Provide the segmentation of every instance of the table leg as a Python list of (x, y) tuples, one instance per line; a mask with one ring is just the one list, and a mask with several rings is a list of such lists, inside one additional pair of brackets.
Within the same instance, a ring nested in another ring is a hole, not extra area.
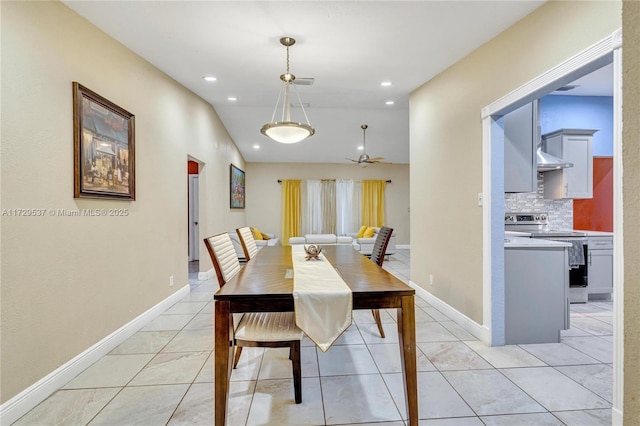
[(234, 347), (230, 342), (230, 329), (232, 325), (230, 314), (230, 303), (227, 301), (220, 301), (216, 300), (214, 309), (215, 313), (214, 348), (214, 365), (215, 395), (214, 400), (215, 426), (224, 426), (226, 421), (226, 415), (229, 387), (229, 379), (233, 362), (233, 351)]
[(403, 377), (408, 423), (411, 426), (418, 426), (418, 407), (417, 384), (416, 350), (415, 331), (415, 313), (414, 296), (403, 296), (401, 299), (401, 308), (397, 310), (398, 320), (398, 331), (403, 373)]

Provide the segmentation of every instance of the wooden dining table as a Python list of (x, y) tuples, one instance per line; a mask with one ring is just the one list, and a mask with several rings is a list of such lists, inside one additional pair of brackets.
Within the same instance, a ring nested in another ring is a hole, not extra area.
[[(291, 246), (267, 246), (262, 249), (237, 275), (214, 294), (215, 326), (214, 352), (215, 396), (215, 426), (224, 426), (226, 421), (229, 381), (233, 365), (232, 314), (244, 312), (294, 312), (293, 279), (289, 278), (292, 267)], [(414, 300), (415, 290), (401, 281), (348, 245), (323, 246), (323, 253), (351, 290), (353, 309), (397, 309), (397, 323), (403, 375), (405, 398), (409, 425), (418, 426), (418, 413)]]

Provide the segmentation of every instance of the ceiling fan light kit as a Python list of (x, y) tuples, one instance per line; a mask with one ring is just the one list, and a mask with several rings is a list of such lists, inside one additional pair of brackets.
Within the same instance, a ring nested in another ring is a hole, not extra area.
[[(302, 102), (296, 90), (299, 105), (308, 124), (292, 121), (290, 111), (291, 106), (290, 99), (290, 88), (295, 80), (296, 76), (290, 73), (289, 64), (289, 47), (295, 43), (295, 39), (288, 37), (282, 37), (279, 42), (286, 47), (287, 57), (286, 72), (279, 77), (283, 82), (281, 90), (276, 103), (272, 117), (271, 122), (264, 124), (260, 130), (262, 134), (277, 142), (288, 144), (299, 142), (315, 134), (315, 130), (310, 124)], [(279, 106), (282, 93), (284, 93), (281, 121), (276, 121), (275, 116)]]

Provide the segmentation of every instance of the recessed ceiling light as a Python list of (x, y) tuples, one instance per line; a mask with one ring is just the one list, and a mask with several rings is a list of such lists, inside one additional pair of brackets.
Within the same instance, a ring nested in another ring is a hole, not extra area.
[(229, 101), (237, 101), (237, 99), (238, 98), (234, 97), (231, 96), (226, 99)]
[(253, 148), (256, 149), (260, 149), (260, 145), (253, 145)]
[(204, 76), (203, 79), (208, 82), (213, 82), (217, 80), (217, 78), (216, 77), (207, 75), (208, 76)]
[(396, 102), (389, 100), (391, 101), (386, 101), (385, 104), (388, 105), (394, 105), (395, 103)]
[(384, 81), (380, 83), (381, 86), (386, 87), (393, 85), (391, 81)]
[(362, 146), (358, 146), (357, 149), (360, 150), (364, 150), (364, 147)]

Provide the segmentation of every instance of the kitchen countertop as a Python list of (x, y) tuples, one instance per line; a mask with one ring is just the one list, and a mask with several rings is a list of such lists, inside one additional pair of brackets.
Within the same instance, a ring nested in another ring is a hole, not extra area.
[(505, 249), (512, 248), (550, 248), (567, 247), (571, 247), (570, 243), (549, 240), (537, 238), (534, 239), (526, 237), (509, 236), (505, 235), (504, 246)]
[(505, 231), (505, 238), (514, 237), (531, 237), (532, 234), (530, 232), (510, 231)]
[(586, 233), (586, 236), (592, 236), (596, 237), (597, 236), (607, 237), (611, 237), (615, 234), (613, 232), (601, 231), (581, 230), (575, 230), (578, 232), (582, 232)]

